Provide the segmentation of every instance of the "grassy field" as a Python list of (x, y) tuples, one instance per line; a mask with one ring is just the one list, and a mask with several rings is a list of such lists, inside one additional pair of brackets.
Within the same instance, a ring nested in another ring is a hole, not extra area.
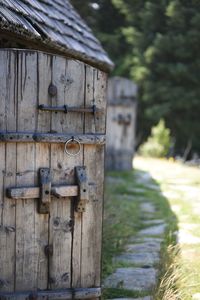
[[(162, 249), (161, 255), (162, 259), (159, 268), (160, 271), (158, 285), (154, 293), (154, 299), (161, 300), (171, 300), (175, 299), (186, 300), (193, 299), (192, 295), (200, 292), (200, 274), (199, 270), (200, 264), (200, 195), (199, 191), (200, 183), (200, 169), (189, 167), (170, 161), (141, 158), (139, 157), (134, 160), (134, 170), (129, 172), (112, 172), (107, 175), (105, 201), (103, 257), (103, 276), (104, 278), (118, 267), (117, 263), (113, 263), (112, 258), (122, 251), (129, 238), (134, 236), (143, 226), (143, 216), (140, 210), (140, 203), (145, 199), (153, 203), (156, 207), (156, 218), (165, 220), (168, 225)], [(124, 296), (135, 297), (141, 295), (119, 289), (115, 290), (105, 290), (105, 298), (120, 297)]]

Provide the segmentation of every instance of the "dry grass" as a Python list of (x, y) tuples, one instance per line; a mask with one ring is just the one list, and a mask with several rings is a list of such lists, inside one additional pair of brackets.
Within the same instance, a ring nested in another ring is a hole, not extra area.
[(160, 186), (162, 193), (166, 198), (177, 220), (177, 234), (179, 237), (181, 242), (176, 246), (172, 246), (169, 240), (162, 252), (162, 257), (160, 269), (160, 281), (156, 291), (154, 299), (159, 300), (193, 300), (193, 295), (200, 292), (200, 243), (198, 242), (200, 234), (200, 216), (199, 212), (200, 204), (200, 169), (198, 168), (190, 167), (173, 161), (154, 159), (146, 159), (139, 156), (135, 161), (135, 166), (139, 169), (148, 172)]
[[(141, 222), (143, 217), (138, 210), (141, 201), (145, 201), (152, 202), (156, 208), (155, 218), (164, 220), (168, 226), (161, 254), (161, 262), (159, 268), (159, 281), (154, 294), (154, 300), (192, 300), (194, 294), (200, 293), (200, 243), (195, 243), (188, 239), (191, 237), (200, 238), (200, 216), (199, 212), (200, 206), (200, 169), (185, 166), (175, 162), (170, 162), (166, 160), (148, 159), (139, 157), (134, 160), (135, 169), (131, 172), (113, 173), (109, 175), (114, 179), (107, 183), (105, 202), (104, 236), (103, 259), (103, 271), (105, 277), (112, 272), (117, 266), (113, 264), (112, 257), (121, 252), (129, 237), (135, 235), (142, 226)], [(128, 297), (136, 298), (136, 295), (127, 294), (127, 291), (114, 291), (108, 290), (105, 298), (119, 298), (123, 295)], [(182, 234), (182, 241), (179, 245), (175, 245), (176, 236), (176, 232), (180, 238), (180, 231)]]
[(183, 291), (180, 287), (185, 284), (185, 276), (180, 266), (179, 258), (180, 256), (180, 250), (178, 246), (175, 246), (169, 245), (162, 256), (161, 262), (160, 281), (156, 289), (155, 295), (154, 298), (156, 300), (180, 300), (187, 299), (186, 296)]

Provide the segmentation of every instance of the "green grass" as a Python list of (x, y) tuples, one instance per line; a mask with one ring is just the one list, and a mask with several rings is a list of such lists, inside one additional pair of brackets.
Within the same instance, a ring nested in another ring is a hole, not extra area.
[(104, 299), (122, 298), (129, 298), (144, 297), (148, 295), (148, 292), (135, 292), (123, 289), (117, 288), (118, 289), (111, 288), (104, 290)]
[[(184, 184), (189, 187), (200, 188), (200, 169), (181, 165), (180, 163), (174, 163), (164, 160), (160, 160), (139, 158), (135, 160), (136, 167), (134, 171), (126, 172), (110, 172), (108, 176), (119, 180), (115, 182), (108, 180), (106, 184), (105, 203), (104, 229), (103, 240), (103, 278), (112, 273), (116, 268), (129, 266), (125, 263), (119, 263), (112, 259), (123, 251), (124, 245), (127, 244), (130, 237), (134, 237), (140, 229), (144, 227), (142, 221), (150, 217), (141, 213), (139, 208), (142, 201), (150, 202), (155, 205), (156, 211), (153, 218), (159, 219), (163, 219), (168, 225), (162, 246), (160, 263), (158, 267), (159, 273), (159, 280), (154, 292), (154, 300), (191, 300), (193, 294), (200, 293), (200, 244), (184, 244), (176, 245), (175, 232), (179, 229), (183, 229), (182, 224), (186, 223), (199, 225), (199, 228), (191, 228), (188, 232), (196, 237), (200, 237), (200, 217), (199, 210), (194, 208), (194, 202), (200, 203), (200, 196), (197, 195), (197, 199), (189, 199), (187, 193), (182, 187)], [(136, 297), (145, 296), (146, 293), (132, 292), (119, 288), (115, 289), (105, 289), (103, 298), (108, 299), (124, 297)], [(175, 196), (170, 196), (165, 197), (161, 192), (176, 193)], [(146, 184), (145, 179), (147, 174), (152, 175)], [(172, 211), (173, 206), (178, 206), (179, 210)], [(143, 176), (144, 180), (138, 180)]]
[[(130, 201), (126, 196), (131, 194), (128, 190), (129, 187), (133, 185), (133, 172), (127, 173), (128, 172), (123, 172), (120, 174), (123, 181), (119, 183), (110, 183), (106, 184), (105, 202), (104, 213), (105, 211), (104, 218), (103, 243), (103, 276), (104, 278), (113, 272), (117, 268), (117, 263), (113, 263), (112, 258), (116, 255), (122, 252), (124, 246), (127, 242), (129, 238), (135, 234), (141, 227), (141, 218), (138, 201)], [(114, 177), (119, 177), (118, 173), (113, 173), (108, 175)], [(134, 192), (133, 195), (134, 198)]]
[[(156, 213), (154, 214), (154, 218), (159, 219), (163, 219), (169, 226), (166, 232), (166, 240), (164, 244), (174, 244), (174, 237), (172, 233), (177, 229), (177, 221), (175, 216), (171, 210), (168, 202), (165, 197), (163, 197), (159, 189), (159, 186), (152, 178), (151, 183), (158, 188), (155, 190), (151, 187), (146, 186), (146, 184), (137, 181), (138, 176), (145, 172), (138, 170), (127, 172), (111, 172), (107, 174), (111, 181), (107, 180), (105, 196), (103, 243), (103, 278), (114, 272), (115, 269), (119, 267), (128, 267), (128, 264), (116, 262), (112, 258), (121, 253), (131, 237), (135, 236), (140, 229), (144, 228), (142, 221), (148, 217), (141, 213), (140, 208), (140, 203), (145, 201), (153, 203), (156, 208)], [(104, 289), (104, 299), (126, 297), (136, 297), (145, 296), (146, 293), (141, 294), (140, 292), (133, 292), (122, 289)], [(115, 183), (112, 179), (118, 179)], [(163, 254), (165, 251), (164, 246), (163, 248)]]
[[(174, 214), (178, 229), (185, 231), (184, 230), (184, 224), (191, 224), (196, 226), (187, 229), (186, 231), (193, 236), (199, 238), (200, 236), (200, 218), (199, 209), (196, 209), (194, 205), (200, 202), (200, 198), (199, 193), (191, 197), (192, 190), (195, 189), (200, 188), (200, 172), (199, 168), (189, 167), (176, 162), (171, 163), (166, 160), (161, 160), (138, 158), (135, 165), (145, 172), (149, 172), (156, 179), (160, 186), (162, 192), (177, 192), (175, 197), (168, 195), (167, 200), (169, 207), (178, 206), (178, 210), (176, 209)], [(172, 232), (172, 243), (171, 238), (165, 240), (165, 245), (163, 245), (163, 251), (161, 251), (161, 260), (160, 273), (159, 275), (160, 281), (155, 292), (154, 300), (173, 300), (177, 299), (184, 300), (191, 300), (193, 294), (200, 293), (200, 244), (193, 244), (189, 237), (187, 237), (186, 242), (176, 245), (173, 242), (173, 229)], [(186, 187), (191, 189), (191, 191), (187, 192)]]

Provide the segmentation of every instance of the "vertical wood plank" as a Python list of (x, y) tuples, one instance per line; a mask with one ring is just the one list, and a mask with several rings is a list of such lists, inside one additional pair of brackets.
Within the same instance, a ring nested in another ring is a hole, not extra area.
[[(15, 217), (15, 208), (16, 202), (6, 197), (6, 188), (10, 186), (16, 186), (16, 144), (11, 144), (7, 143), (6, 146), (5, 153), (6, 169), (4, 175), (4, 215), (3, 213), (4, 221), (4, 228), (10, 228), (11, 231), (6, 231), (6, 254), (4, 258), (5, 267), (9, 273), (8, 278), (8, 282), (9, 290), (14, 290), (15, 277), (15, 234), (16, 230)], [(6, 108), (6, 131), (16, 131), (16, 118), (17, 112), (16, 107), (17, 101), (17, 57), (16, 52), (8, 51), (7, 57), (8, 71), (6, 81), (7, 79), (7, 85)]]
[[(38, 52), (38, 64), (37, 68), (38, 74), (38, 101), (37, 106), (43, 104), (47, 105), (51, 105), (51, 99), (48, 92), (49, 87), (51, 83), (52, 77), (52, 56), (41, 52)], [(38, 132), (44, 132), (44, 133), (48, 132), (51, 128), (51, 112), (45, 111), (37, 110), (37, 116), (38, 114), (36, 128)]]
[(104, 114), (101, 114), (95, 118), (95, 123), (96, 133), (100, 133), (105, 134), (106, 130), (106, 111), (107, 103), (106, 99), (107, 81), (107, 74), (101, 71), (97, 70), (95, 70), (94, 79), (94, 101), (97, 106), (105, 112)]
[[(4, 197), (4, 186), (6, 175), (6, 157), (5, 153), (6, 147), (4, 143), (0, 143), (0, 158), (1, 156), (0, 163), (0, 278), (1, 280), (0, 291), (12, 290), (14, 285), (13, 282), (13, 274), (12, 276), (13, 268), (12, 263), (8, 260), (11, 260), (13, 256), (12, 250), (13, 250), (12, 244), (13, 232), (9, 235), (6, 231), (6, 227), (10, 221), (9, 208)], [(0, 52), (0, 81), (1, 85), (0, 92), (0, 105), (1, 109), (0, 116), (0, 130), (6, 130), (6, 105), (8, 89), (8, 82), (7, 84), (9, 69), (9, 55), (7, 51), (2, 51), (4, 52)], [(7, 246), (11, 245), (11, 249), (7, 250)], [(12, 219), (11, 226), (15, 226)], [(8, 217), (8, 221), (4, 218)], [(12, 208), (10, 212), (12, 212)]]
[[(28, 290), (37, 288), (38, 258), (39, 249), (40, 247), (38, 239), (38, 234), (36, 228), (36, 224), (37, 220), (36, 215), (36, 202), (33, 198), (32, 200), (21, 200), (17, 201), (16, 210), (16, 290)], [(17, 130), (22, 131), (31, 131), (35, 128), (36, 118), (37, 81), (37, 54), (34, 52), (20, 51), (18, 55), (18, 104), (17, 111), (18, 109)], [(19, 143), (17, 146), (17, 186), (35, 185), (36, 180), (35, 167), (35, 145), (32, 143)]]
[[(72, 247), (73, 243), (73, 239), (76, 235), (78, 230), (80, 231), (77, 219), (74, 220), (73, 209), (70, 198), (66, 199), (60, 199), (52, 198), (50, 217), (50, 242), (53, 246), (53, 255), (50, 259), (50, 285), (51, 289), (62, 288), (67, 288), (71, 286), (73, 274), (72, 269), (73, 252)], [(83, 64), (73, 61), (68, 61), (64, 58), (53, 56), (52, 73), (52, 82), (57, 88), (58, 92), (57, 96), (52, 99), (52, 105), (81, 105), (84, 101), (84, 71)], [(67, 156), (64, 152), (64, 145), (55, 145), (51, 144), (51, 165), (53, 173), (53, 184), (59, 184), (74, 183), (74, 166), (78, 164), (82, 164), (83, 158), (82, 152), (79, 156), (73, 157)], [(52, 115), (52, 130), (62, 133), (62, 132), (75, 133), (83, 130), (83, 117), (76, 114), (70, 115), (72, 114), (54, 113)], [(75, 223), (74, 228), (77, 228), (73, 234), (73, 223)]]
[[(84, 106), (84, 101), (85, 79), (85, 64), (71, 60), (68, 63), (68, 68), (67, 72), (69, 77), (71, 80), (71, 85), (68, 91), (68, 95), (66, 104), (74, 106)], [(72, 216), (74, 225), (72, 234), (73, 238), (72, 243), (72, 271), (71, 286), (75, 288), (80, 287), (81, 283), (81, 248), (82, 242), (81, 238), (82, 226), (82, 214), (75, 211), (75, 207), (73, 202), (72, 207)], [(80, 133), (84, 133), (84, 114), (74, 113), (70, 116), (68, 128), (69, 132)], [(71, 182), (75, 184), (75, 177), (74, 166), (83, 166), (83, 153), (84, 149), (81, 145), (81, 151), (79, 155), (74, 157), (65, 156), (65, 158), (68, 162), (68, 165), (71, 170)]]
[[(100, 286), (101, 262), (102, 225), (103, 192), (104, 178), (104, 146), (94, 146), (84, 145), (84, 163), (87, 167), (89, 181), (96, 183), (96, 197), (90, 200), (86, 207), (86, 211), (83, 216), (82, 229), (81, 274), (81, 283), (83, 287)], [(91, 102), (92, 93), (96, 105), (101, 108), (105, 109), (106, 105), (105, 97), (106, 87), (106, 76), (104, 73), (90, 67), (88, 67), (86, 74), (86, 85), (85, 104), (87, 105)], [(105, 133), (105, 115), (96, 117), (93, 121), (95, 123), (91, 127), (91, 120), (86, 119), (85, 124), (85, 132), (88, 132), (92, 129), (94, 133)], [(91, 89), (91, 80), (92, 75), (93, 77), (93, 86)]]
[[(44, 249), (49, 243), (49, 232), (48, 228), (49, 224), (49, 214), (38, 214), (36, 211), (36, 223), (35, 221), (36, 232), (38, 232), (38, 241), (39, 245), (38, 250), (38, 259), (37, 282), (37, 287), (41, 289), (48, 289), (48, 272), (49, 274), (48, 265), (48, 258), (45, 254)], [(37, 57), (38, 85), (38, 104), (50, 104), (49, 101), (48, 88), (51, 82), (51, 56), (43, 53), (39, 52)], [(36, 143), (35, 148), (35, 173), (37, 177), (37, 184), (39, 184), (38, 179), (39, 169), (45, 167), (50, 168), (50, 145), (42, 143)], [(47, 112), (38, 111), (37, 126), (37, 132), (49, 132), (50, 128), (51, 114)]]

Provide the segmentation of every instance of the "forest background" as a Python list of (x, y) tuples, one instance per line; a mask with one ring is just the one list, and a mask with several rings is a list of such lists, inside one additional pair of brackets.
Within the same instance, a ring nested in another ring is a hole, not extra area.
[(152, 0), (148, 1), (134, 0), (98, 0), (94, 1), (84, 0), (70, 0), (73, 5), (91, 28), (104, 47), (115, 64), (115, 67), (111, 75), (123, 76), (134, 80), (139, 86), (139, 104), (137, 134), (137, 146), (145, 141), (149, 135), (152, 126), (158, 123), (160, 119), (164, 119), (167, 127), (171, 130), (172, 140), (171, 155), (179, 155), (183, 156), (186, 151), (190, 158), (195, 153), (200, 154), (200, 131), (199, 127), (200, 117), (200, 0)]

